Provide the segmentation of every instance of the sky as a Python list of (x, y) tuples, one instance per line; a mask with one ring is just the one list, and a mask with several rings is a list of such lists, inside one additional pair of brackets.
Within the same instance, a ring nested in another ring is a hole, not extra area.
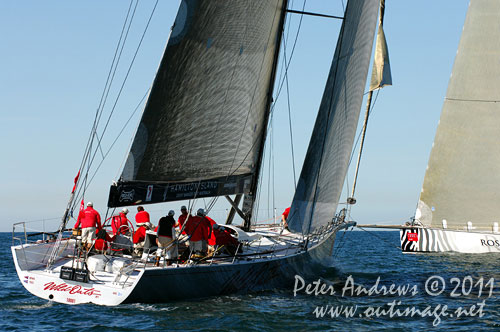
[[(2, 155), (0, 165), (0, 231), (11, 231), (13, 223), (46, 219), (48, 225), (57, 224), (66, 207), (91, 128), (93, 118), (101, 97), (129, 3), (124, 0), (53, 1), (3, 0), (0, 5), (0, 146)], [(468, 5), (468, 0), (387, 0), (384, 27), (390, 55), (393, 85), (380, 90), (371, 116), (356, 191), (357, 204), (352, 208), (351, 217), (359, 223), (399, 224), (410, 219), (414, 214)], [(332, 19), (304, 16), (289, 70), (291, 116), (296, 177), (300, 172), (334, 50), (340, 21)], [(115, 104), (109, 128), (103, 141), (104, 154), (151, 85), (179, 5), (179, 0), (160, 0), (116, 105), (115, 100), (154, 5), (155, 1), (145, 0), (140, 2), (106, 106), (109, 113)], [(261, 221), (272, 217), (273, 205), (279, 215), (289, 205), (293, 197), (294, 188), (286, 92), (282, 92), (273, 111), (274, 189), (268, 187), (270, 170), (265, 167), (259, 214)], [(105, 214), (109, 186), (121, 173), (121, 167), (140, 118), (140, 109), (133, 116), (97, 174), (86, 196), (101, 214)], [(306, 0), (305, 10), (342, 16), (342, 1)], [(147, 206), (154, 221), (170, 209), (178, 210), (180, 202)], [(287, 19), (291, 26), (287, 37), (289, 48), (293, 44), (300, 16), (291, 13)], [(214, 208), (212, 215), (221, 223), (228, 206), (221, 203)], [(304, 2), (295, 0), (292, 8), (301, 9)], [(352, 184), (354, 171), (350, 169), (347, 183)], [(274, 191), (274, 201), (266, 196)], [(199, 201), (197, 207), (203, 207), (206, 202)]]

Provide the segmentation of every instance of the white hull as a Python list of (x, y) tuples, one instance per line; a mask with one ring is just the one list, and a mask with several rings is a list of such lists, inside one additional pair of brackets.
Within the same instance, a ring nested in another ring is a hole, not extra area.
[[(60, 278), (60, 270), (62, 265), (71, 266), (71, 259), (61, 260), (49, 269), (45, 269), (43, 264), (36, 264), (35, 258), (42, 257), (36, 253), (45, 252), (51, 247), (46, 244), (26, 244), (11, 247), (15, 265), (18, 276), (23, 286), (31, 293), (41, 298), (61, 303), (74, 304), (95, 303), (95, 304), (111, 306), (120, 304), (127, 298), (139, 280), (144, 270), (133, 271), (126, 282), (124, 276), (122, 280), (115, 282), (116, 274), (101, 272), (95, 273), (94, 280), (88, 283), (84, 283)], [(68, 243), (73, 240), (67, 240)]]
[(428, 252), (448, 252), (471, 253), (500, 253), (500, 234), (489, 232), (473, 232), (454, 230), (431, 228), (416, 227), (414, 228), (402, 228), (400, 231), (401, 246), (403, 253)]
[[(67, 252), (61, 252), (58, 261), (49, 269), (45, 268), (44, 260), (38, 258), (46, 256), (51, 243), (21, 245), (11, 247), (17, 272), (23, 286), (31, 293), (41, 298), (65, 304), (76, 304), (91, 303), (110, 306), (133, 302), (150, 303), (159, 303), (174, 300), (196, 298), (234, 293), (244, 293), (293, 286), (294, 275), (298, 273), (304, 276), (314, 273), (314, 265), (320, 267), (330, 263), (336, 232), (353, 224), (342, 224), (337, 226), (331, 226), (328, 231), (311, 239), (307, 250), (303, 250), (302, 244), (297, 235), (289, 235), (288, 243), (294, 243), (294, 248), (274, 250), (270, 254), (263, 244), (259, 244), (260, 253), (252, 257), (252, 247), (246, 249), (247, 256), (217, 262), (217, 259), (203, 264), (156, 267), (150, 261), (136, 261), (128, 267), (129, 273), (109, 272), (95, 272), (87, 283), (61, 279), (59, 274), (62, 266), (71, 266), (73, 260), (69, 257)], [(68, 252), (73, 240), (65, 240), (70, 245), (66, 246)]]

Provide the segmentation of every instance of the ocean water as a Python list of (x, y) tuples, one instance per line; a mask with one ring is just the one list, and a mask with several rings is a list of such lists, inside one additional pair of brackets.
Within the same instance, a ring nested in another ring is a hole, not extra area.
[(11, 233), (0, 233), (0, 309), (0, 331), (7, 331), (194, 331), (407, 331), (426, 330), (463, 331), (467, 330), (500, 331), (500, 255), (430, 254), (403, 255), (398, 247), (399, 232), (374, 232), (348, 231), (338, 235), (333, 257), (336, 264), (314, 279), (302, 281), (301, 276), (296, 276), (294, 288), (243, 295), (224, 296), (205, 299), (152, 305), (148, 304), (131, 304), (114, 307), (105, 307), (94, 305), (82, 305), (72, 306), (48, 302), (31, 295), (21, 285), (14, 268), (10, 251)]

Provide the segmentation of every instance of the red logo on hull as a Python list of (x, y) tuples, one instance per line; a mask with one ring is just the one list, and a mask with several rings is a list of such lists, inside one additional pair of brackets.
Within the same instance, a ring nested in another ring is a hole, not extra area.
[(407, 233), (407, 240), (410, 241), (418, 241), (418, 233)]
[(64, 292), (68, 292), (70, 294), (76, 294), (99, 297), (101, 295), (100, 291), (93, 288), (85, 288), (79, 285), (76, 285), (72, 286), (65, 283), (57, 284), (53, 282), (49, 282), (49, 283), (44, 284), (44, 290)]

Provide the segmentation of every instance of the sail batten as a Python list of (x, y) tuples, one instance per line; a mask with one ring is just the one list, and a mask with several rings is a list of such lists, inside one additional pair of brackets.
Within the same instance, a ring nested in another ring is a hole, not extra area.
[[(239, 177), (236, 182), (255, 181), (266, 128), (271, 96), (269, 91), (272, 86), (276, 55), (279, 50), (279, 36), (286, 0), (277, 0), (258, 2), (242, 0), (229, 1), (219, 0), (206, 1), (196, 0), (182, 0), (180, 7), (144, 112), (121, 176), (118, 187), (129, 188), (142, 183), (160, 183), (165, 186), (174, 183), (183, 183), (211, 181)], [(225, 194), (246, 193), (240, 191)]]
[(370, 61), (379, 2), (378, 0), (351, 0), (348, 4), (324, 93), (293, 201), (288, 222), (289, 228), (293, 231), (307, 234), (330, 222), (335, 214), (347, 170), (349, 159), (351, 153)]
[(441, 228), (444, 219), (448, 228), (464, 230), (471, 221), (473, 229), (483, 229), (490, 230), (495, 222), (500, 222), (500, 207), (497, 203), (500, 199), (500, 173), (497, 168), (500, 163), (500, 151), (497, 146), (500, 139), (500, 94), (498, 90), (500, 71), (500, 44), (496, 41), (500, 39), (500, 23), (497, 16), (500, 11), (500, 2), (493, 0), (474, 0), (470, 3), (442, 110), (441, 116), (430, 157), (415, 218), (425, 225)]

